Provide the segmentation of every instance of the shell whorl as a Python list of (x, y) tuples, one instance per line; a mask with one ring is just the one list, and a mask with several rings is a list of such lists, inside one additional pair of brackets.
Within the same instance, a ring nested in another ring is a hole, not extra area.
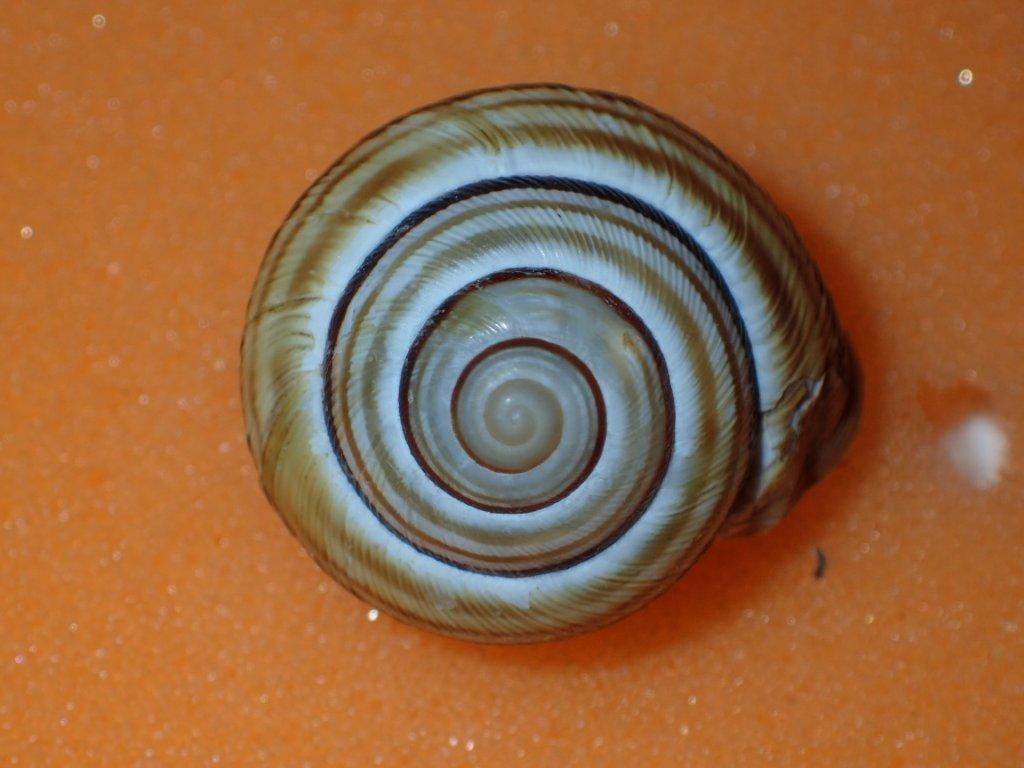
[(549, 639), (604, 625), (639, 607), (678, 578), (717, 534), (764, 529), (834, 463), (853, 433), (859, 402), (857, 365), (817, 272), (787, 219), (742, 171), (700, 136), (665, 116), (620, 96), (556, 86), (524, 86), (475, 93), (419, 110), (386, 126), (348, 152), (305, 193), (273, 240), (252, 293), (242, 349), (243, 398), (249, 442), (266, 492), (287, 523), (322, 566), (350, 590), (407, 621), (460, 637), (499, 642)]

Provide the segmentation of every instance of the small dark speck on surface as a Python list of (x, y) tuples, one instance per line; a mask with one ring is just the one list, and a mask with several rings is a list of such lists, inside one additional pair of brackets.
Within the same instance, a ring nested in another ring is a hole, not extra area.
[(825, 574), (827, 566), (827, 561), (825, 553), (820, 547), (815, 547), (816, 561), (816, 566), (813, 574), (816, 581), (823, 578)]

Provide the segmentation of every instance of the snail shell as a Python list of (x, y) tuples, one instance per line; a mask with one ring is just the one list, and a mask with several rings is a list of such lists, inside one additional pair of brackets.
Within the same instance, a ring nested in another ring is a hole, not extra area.
[(523, 86), (474, 93), (431, 106), (397, 120), (362, 141), (310, 187), (280, 228), (264, 260), (250, 302), (242, 349), (243, 398), (249, 442), (265, 491), (285, 521), (324, 569), (356, 594), (406, 621), (454, 636), (494, 642), (532, 641), (574, 634), (617, 620), (659, 594), (689, 567), (717, 534), (764, 530), (834, 463), (854, 432), (859, 405), (857, 366), (819, 275), (790, 223), (746, 174), (701, 136), (663, 115), (621, 96), (557, 86)]

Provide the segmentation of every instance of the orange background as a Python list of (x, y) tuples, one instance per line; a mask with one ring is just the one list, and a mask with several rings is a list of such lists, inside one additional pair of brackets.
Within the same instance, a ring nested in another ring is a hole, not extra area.
[[(1020, 462), (1024, 336), (1024, 13), (1018, 0), (1002, 2), (580, 2), (164, 3), (6, 1), (0, 32), (0, 764), (41, 765), (744, 765), (1024, 765), (1024, 477)], [(861, 434), (841, 466), (768, 535), (719, 542), (667, 596), (613, 628), (573, 640), (531, 647), (475, 647), (378, 618), (318, 571), (263, 499), (245, 445), (236, 373), (244, 308), (264, 247), (297, 196), (337, 155), (378, 124), (430, 100), (489, 84), (539, 80), (593, 86), (628, 93), (693, 125), (743, 164), (794, 220), (823, 271), (865, 366), (866, 404)], [(1009, 429), (1011, 462), (998, 488), (978, 492), (950, 472), (937, 445), (943, 420), (969, 400), (987, 399)], [(814, 580), (815, 546), (828, 555), (825, 578)], [(965, 66), (975, 73), (969, 88), (956, 81)]]

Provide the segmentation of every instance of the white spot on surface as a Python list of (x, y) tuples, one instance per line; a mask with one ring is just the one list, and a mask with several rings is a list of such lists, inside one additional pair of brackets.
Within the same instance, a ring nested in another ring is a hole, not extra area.
[(27, 240), (32, 238), (34, 234), (34, 229), (30, 226), (26, 225), (20, 228), (20, 235), (23, 239)]
[(973, 83), (974, 75), (972, 70), (968, 68), (962, 68), (957, 75), (957, 81), (960, 86), (967, 87)]
[(371, 622), (377, 621), (379, 617), (379, 610), (374, 608), (367, 611), (367, 620)]
[(992, 415), (985, 413), (977, 413), (970, 416), (949, 431), (942, 440), (947, 457), (956, 471), (976, 488), (980, 490), (990, 489), (999, 483), (1008, 448), (1008, 438), (999, 423)]
[(103, 29), (106, 25), (107, 21), (105, 16), (102, 14), (95, 14), (92, 18), (92, 26), (96, 29)]

